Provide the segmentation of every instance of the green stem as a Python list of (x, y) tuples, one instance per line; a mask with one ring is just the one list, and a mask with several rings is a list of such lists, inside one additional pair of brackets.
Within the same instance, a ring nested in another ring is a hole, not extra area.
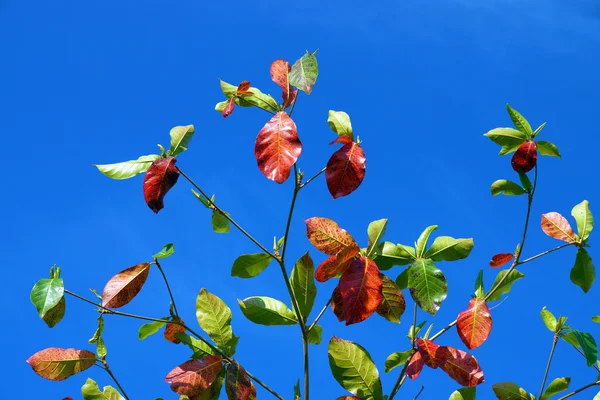
[(331, 303), (333, 299), (331, 296), (325, 305), (319, 313), (315, 319), (310, 325), (308, 328), (309, 333), (310, 332), (324, 314), (326, 310), (329, 306)]
[(413, 356), (416, 352), (415, 345), (416, 335), (417, 311), (417, 304), (415, 301), (414, 308), (413, 319), (413, 323), (411, 329), (412, 330), (411, 335), (411, 353), (408, 359), (404, 365), (398, 378), (393, 388), (388, 400), (393, 400), (393, 399), (403, 384), (406, 378), (406, 372), (409, 364)]
[(103, 367), (102, 367), (110, 376), (114, 382), (117, 386), (123, 396), (126, 400), (129, 400), (129, 398), (121, 385), (111, 370), (106, 360), (101, 360)]
[(544, 392), (544, 390), (547, 378), (550, 368), (553, 356), (558, 340), (559, 336), (559, 332), (556, 332), (554, 335), (551, 351), (547, 364), (546, 368), (541, 387), (538, 398), (542, 398), (541, 397)]
[(529, 258), (525, 260), (521, 261), (518, 262), (517, 265), (525, 264), (526, 263), (534, 260), (540, 257), (544, 256), (553, 252), (572, 245), (573, 245), (577, 244), (573, 242), (571, 243), (566, 243), (549, 250), (543, 252)]
[(310, 178), (300, 185), (300, 189), (304, 188), (307, 185), (312, 181), (318, 177), (323, 173), (326, 171), (326, 167), (325, 167), (312, 177)]
[(158, 268), (163, 278), (168, 291), (169, 295), (171, 299), (171, 303), (173, 304), (173, 309), (175, 313), (176, 316), (179, 317), (178, 311), (176, 305), (172, 292), (165, 273), (164, 272), (157, 258), (156, 259), (155, 257), (154, 262)]
[(593, 382), (578, 389), (558, 399), (559, 400), (563, 400), (573, 396), (585, 390), (594, 386), (599, 386), (600, 384), (600, 380), (596, 380), (598, 381)]

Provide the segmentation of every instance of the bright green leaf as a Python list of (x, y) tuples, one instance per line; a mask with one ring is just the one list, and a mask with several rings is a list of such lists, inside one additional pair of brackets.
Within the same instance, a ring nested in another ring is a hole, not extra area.
[(218, 347), (230, 356), (234, 354), (236, 345), (239, 338), (233, 334), (231, 325), (232, 315), (230, 308), (218, 297), (203, 288), (197, 297), (196, 302), (196, 316), (200, 326), (210, 337)]
[(393, 369), (397, 367), (406, 364), (412, 353), (411, 349), (403, 352), (396, 352), (389, 355), (385, 361), (384, 369), (387, 374)]
[(215, 209), (212, 214), (212, 225), (214, 233), (230, 233), (230, 222), (223, 213), (220, 212)]
[(557, 146), (550, 142), (546, 141), (537, 141), (536, 144), (537, 151), (542, 155), (553, 156), (560, 158), (561, 158), (561, 155), (557, 147)]
[(184, 344), (186, 345), (194, 352), (191, 358), (198, 359), (207, 356), (211, 355), (215, 355), (214, 350), (203, 341), (199, 340), (194, 337), (183, 332), (177, 332), (174, 336), (178, 339)]
[(474, 243), (472, 238), (462, 238), (456, 239), (449, 236), (441, 236), (436, 238), (431, 246), (424, 255), (424, 258), (428, 258), (434, 261), (454, 261), (467, 258), (473, 248)]
[(524, 190), (527, 191), (531, 191), (532, 189), (532, 185), (531, 181), (525, 172), (524, 172), (520, 169), (519, 168), (518, 174), (522, 185)]
[(586, 199), (573, 208), (571, 214), (575, 219), (577, 224), (578, 232), (578, 237), (583, 241), (587, 240), (593, 228), (594, 224), (594, 220), (591, 212), (589, 207), (589, 203)]
[(137, 160), (133, 160), (111, 164), (94, 164), (101, 173), (110, 178), (118, 180), (128, 179), (142, 173), (146, 172), (152, 163), (152, 162), (161, 158), (160, 155), (152, 154), (153, 155), (140, 156)]
[(532, 129), (529, 123), (519, 112), (514, 109), (507, 103), (507, 110), (511, 119), (518, 130), (529, 136), (533, 134)]
[(166, 258), (174, 254), (174, 247), (173, 243), (168, 243), (157, 253), (152, 256), (154, 258)]
[(483, 299), (485, 296), (485, 292), (483, 284), (483, 269), (481, 269), (476, 279), (474, 289), (474, 294), (476, 298)]
[(273, 325), (294, 325), (298, 323), (296, 315), (281, 301), (269, 297), (259, 296), (255, 296), (242, 300), (238, 300), (239, 305), (244, 315), (253, 323), (270, 326)]
[(48, 312), (58, 305), (64, 295), (64, 283), (62, 278), (45, 278), (38, 281), (34, 286), (30, 294), (30, 300), (36, 308), (40, 317), (44, 318)]
[(306, 320), (312, 310), (317, 293), (317, 289), (314, 278), (314, 262), (307, 251), (303, 256), (298, 259), (292, 270), (290, 278), (290, 283), (297, 301), (300, 313), (305, 320)]
[(294, 63), (289, 74), (289, 83), (293, 86), (303, 91), (307, 94), (311, 93), (316, 81), (318, 74), (318, 64), (314, 53), (307, 52), (306, 54)]
[(531, 400), (533, 399), (527, 391), (515, 384), (511, 382), (503, 382), (492, 385), (492, 388), (498, 400)]
[(556, 332), (557, 326), (557, 321), (554, 315), (544, 306), (542, 310), (541, 311), (541, 317), (546, 327), (552, 332)]
[(413, 325), (410, 326), (407, 334), (407, 338), (411, 340), (411, 341), (415, 339), (423, 327), (427, 322), (426, 320), (418, 324), (416, 327)]
[(592, 316), (591, 318), (593, 322), (600, 323), (600, 316)]
[(586, 332), (583, 332), (573, 329), (572, 328), (571, 332), (574, 337), (579, 345), (575, 347), (580, 347), (586, 357), (587, 365), (591, 366), (595, 364), (598, 357), (598, 351), (596, 342), (592, 335)]
[(568, 389), (570, 382), (571, 378), (567, 377), (563, 377), (561, 378), (557, 378), (552, 381), (548, 386), (539, 400), (546, 400), (555, 395)]
[(171, 146), (168, 152), (170, 156), (174, 157), (183, 152), (186, 151), (191, 141), (195, 131), (193, 125), (186, 126), (177, 126), (171, 129), (170, 134), (171, 141)]
[[(511, 291), (512, 286), (515, 281), (524, 277), (526, 275), (515, 269), (510, 272), (508, 276), (498, 288), (487, 300), (490, 301), (500, 300), (501, 296)], [(503, 277), (507, 274), (508, 270), (501, 270), (497, 275), (493, 284), (492, 287), (493, 289)]]
[(317, 345), (321, 343), (322, 341), (322, 327), (319, 325), (315, 325), (310, 331), (308, 335), (308, 343)]
[(439, 309), (443, 300), (447, 297), (448, 287), (446, 279), (441, 270), (437, 268), (431, 259), (419, 259), (408, 268), (408, 285), (412, 297), (421, 309), (430, 314), (435, 315)]
[(494, 197), (499, 194), (503, 194), (509, 196), (515, 196), (524, 194), (525, 190), (520, 186), (518, 184), (508, 180), (496, 180), (491, 186), (491, 193)]
[[(236, 105), (244, 107), (256, 107), (270, 111), (275, 112), (279, 111), (279, 106), (276, 100), (272, 96), (263, 94), (258, 88), (251, 87), (247, 93), (241, 94), (236, 96), (235, 101)], [(228, 99), (232, 97), (237, 91), (237, 87), (221, 80), (221, 89)], [(215, 110), (219, 112), (222, 112), (228, 101), (223, 101), (216, 105)]]
[[(152, 335), (158, 332), (165, 324), (166, 323), (162, 322), (155, 321), (143, 325), (139, 328), (138, 333), (139, 340), (143, 340)], [(169, 319), (167, 318), (162, 318), (165, 319)]]
[(382, 219), (375, 221), (371, 222), (368, 227), (368, 242), (367, 257), (373, 259), (376, 253), (380, 248), (380, 243), (385, 233), (388, 220), (386, 219)]
[(428, 226), (421, 234), (418, 239), (416, 243), (416, 257), (420, 259), (424, 255), (429, 237), (433, 231), (434, 231), (439, 227), (436, 225), (431, 225), (433, 226)]
[(528, 140), (527, 135), (521, 131), (510, 128), (496, 128), (491, 130), (483, 135), (489, 138), (495, 143), (502, 146), (499, 155), (504, 155), (508, 154), (517, 150), (520, 145)]
[(245, 254), (238, 257), (234, 262), (231, 273), (231, 276), (236, 276), (242, 278), (251, 278), (256, 276), (259, 274), (270, 264), (272, 257), (264, 253), (258, 253), (254, 254)]
[(354, 142), (354, 137), (351, 123), (350, 119), (347, 113), (340, 111), (329, 110), (328, 119), (328, 124), (331, 129), (339, 136), (344, 136), (349, 137)]
[(589, 291), (595, 279), (595, 268), (592, 262), (592, 260), (587, 251), (583, 248), (578, 248), (574, 267), (571, 269), (570, 276), (571, 281), (582, 289), (586, 293)]
[(474, 387), (465, 387), (459, 389), (455, 391), (450, 395), (449, 400), (475, 400), (476, 398), (476, 388)]
[(211, 203), (210, 200), (200, 193), (197, 192), (192, 189), (193, 190), (191, 190), (194, 195), (206, 208), (210, 208), (211, 207)]
[(125, 400), (114, 387), (110, 386), (104, 386), (103, 391), (100, 391), (98, 384), (92, 379), (88, 378), (86, 382), (81, 389), (84, 400)]
[(387, 270), (396, 265), (407, 265), (411, 263), (416, 259), (415, 254), (415, 248), (399, 244), (397, 245), (386, 241), (379, 246), (379, 250), (373, 260), (377, 265), (380, 270)]

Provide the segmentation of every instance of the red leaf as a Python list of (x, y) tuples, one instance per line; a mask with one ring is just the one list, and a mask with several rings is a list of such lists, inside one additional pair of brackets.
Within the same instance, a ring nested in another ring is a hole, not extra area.
[(102, 306), (108, 308), (119, 308), (129, 303), (139, 292), (147, 279), (150, 268), (150, 263), (142, 263), (123, 270), (109, 280), (103, 290), (102, 297)]
[(49, 380), (58, 381), (64, 380), (93, 366), (96, 360), (96, 355), (90, 351), (84, 350), (79, 350), (72, 348), (47, 348), (36, 353), (27, 359), (27, 363), (31, 366), (35, 373), (44, 378)]
[(246, 372), (242, 366), (234, 360), (227, 369), (226, 380), (226, 392), (229, 399), (244, 400), (248, 400), (256, 397), (256, 390)]
[(346, 247), (336, 256), (331, 256), (321, 263), (315, 272), (315, 279), (320, 282), (324, 282), (343, 273), (359, 253), (359, 249), (352, 247)]
[(237, 90), (237, 94), (240, 94), (248, 92), (248, 89), (249, 91), (251, 85), (249, 81), (243, 80), (238, 86)]
[(567, 242), (576, 242), (576, 236), (568, 221), (560, 214), (555, 212), (550, 212), (542, 215), (541, 222), (541, 227), (544, 232), (549, 236)]
[(64, 400), (74, 400), (70, 397), (66, 397), (64, 398), (62, 399)]
[(309, 240), (317, 249), (326, 254), (331, 255), (337, 255), (343, 250), (348, 247), (359, 249), (358, 245), (350, 234), (344, 229), (340, 228), (336, 222), (327, 218), (318, 217), (314, 217), (306, 220), (307, 236)]
[(297, 94), (297, 90), (293, 90), (293, 89), (289, 83), (289, 73), (291, 70), (291, 65), (286, 60), (280, 59), (275, 61), (271, 64), (270, 71), (271, 77), (274, 82), (281, 87), (282, 91), (282, 95), (284, 108), (286, 108), (292, 103), (295, 98)]
[(524, 172), (528, 172), (535, 167), (537, 159), (537, 154), (536, 145), (534, 141), (529, 141), (522, 144), (516, 151), (513, 156), (511, 161), (513, 169), (518, 172), (520, 169)]
[(159, 159), (153, 162), (148, 169), (145, 175), (143, 188), (144, 190), (145, 201), (152, 210), (157, 214), (164, 206), (163, 199), (167, 192), (174, 186), (177, 181), (179, 176), (179, 172), (175, 166), (176, 160), (173, 156), (166, 159)]
[(433, 343), (432, 341), (420, 338), (416, 338), (415, 342), (422, 357), (424, 364), (431, 368), (437, 369), (444, 361), (444, 359), (440, 357), (439, 351), (440, 346)]
[(338, 136), (338, 138), (331, 142), (330, 141), (330, 145), (336, 144), (340, 144), (344, 145), (349, 144), (353, 142), (352, 138), (350, 136), (342, 135), (343, 136)]
[(382, 292), (382, 281), (379, 276), (379, 270), (376, 264), (371, 260), (366, 257), (362, 257), (353, 261), (341, 277), (339, 284), (340, 291), (343, 299), (343, 307), (346, 320), (346, 325), (357, 323), (363, 321), (375, 312), (383, 299)]
[(334, 290), (332, 294), (332, 299), (331, 306), (332, 310), (338, 319), (339, 322), (345, 321), (345, 317), (343, 307), (343, 299), (338, 285)]
[(493, 256), (490, 262), (490, 267), (495, 268), (499, 267), (509, 262), (514, 256), (513, 254), (507, 253), (501, 253)]
[(458, 334), (463, 343), (470, 349), (478, 348), (490, 335), (492, 328), (492, 321), (489, 309), (484, 299), (474, 298), (470, 300), (470, 301), (467, 309), (459, 314), (457, 320), (457, 328)]
[[(176, 334), (182, 332), (180, 333), (184, 333), (186, 332), (186, 328), (181, 325), (173, 323), (168, 323), (163, 333), (166, 340), (172, 343), (177, 344), (181, 343), (181, 340), (177, 338)], [(183, 323), (183, 320), (180, 321)]]
[(363, 150), (357, 143), (350, 143), (345, 145), (334, 153), (328, 162), (325, 173), (327, 185), (330, 193), (334, 199), (351, 193), (359, 187), (364, 178), (366, 167), (366, 161)]
[(424, 362), (422, 356), (420, 352), (415, 352), (410, 360), (406, 370), (406, 375), (411, 379), (416, 379), (420, 374), (424, 366)]
[(442, 346), (437, 350), (440, 354), (440, 358), (445, 359), (444, 363), (440, 365), (440, 368), (446, 372), (449, 376), (462, 386), (473, 387), (481, 384), (484, 380), (483, 372), (479, 366), (478, 362), (475, 357), (463, 351), (447, 346)]
[(337, 400), (361, 400), (361, 398), (356, 396), (352, 396), (346, 395), (348, 396), (341, 396), (336, 399)]
[(284, 111), (280, 111), (261, 129), (256, 139), (255, 148), (255, 156), (257, 160), (258, 166), (262, 173), (269, 179), (279, 183), (285, 182), (289, 176), (291, 168), (295, 163), (302, 151), (302, 145), (298, 137), (296, 126), (294, 122)]
[(171, 389), (178, 394), (189, 396), (195, 396), (208, 389), (216, 379), (222, 368), (222, 357), (218, 356), (208, 356), (198, 360), (190, 360), (174, 368), (165, 378), (166, 382), (171, 384)]
[(222, 114), (223, 117), (226, 118), (233, 112), (235, 105), (235, 97), (231, 97), (225, 108), (223, 109)]

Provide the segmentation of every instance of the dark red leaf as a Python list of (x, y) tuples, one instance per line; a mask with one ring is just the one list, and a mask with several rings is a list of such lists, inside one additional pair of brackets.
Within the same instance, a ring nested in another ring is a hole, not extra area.
[(66, 397), (64, 398), (62, 399), (64, 400), (74, 400), (70, 397)]
[(260, 170), (267, 178), (281, 184), (286, 181), (290, 174), (291, 168), (295, 163), (302, 151), (302, 145), (298, 137), (296, 126), (293, 120), (284, 111), (280, 111), (261, 129), (257, 137), (255, 145), (255, 156)]
[(327, 163), (327, 167), (325, 172), (327, 185), (330, 193), (334, 199), (339, 197), (348, 195), (358, 188), (364, 179), (366, 167), (366, 161), (363, 149), (357, 143), (353, 143), (346, 144), (340, 149), (334, 153)]
[(537, 154), (536, 145), (534, 141), (529, 141), (524, 143), (517, 149), (512, 158), (512, 168), (516, 171), (522, 170), (523, 172), (527, 172), (534, 168), (536, 164), (537, 158)]
[(235, 105), (235, 96), (233, 96), (233, 98), (232, 96), (224, 109), (223, 108), (222, 115), (225, 119), (226, 118), (233, 112)]
[(415, 341), (415, 342), (422, 357), (423, 361), (428, 367), (436, 369), (441, 365), (444, 361), (439, 351), (440, 346), (435, 344), (429, 340), (418, 338)]
[(332, 310), (338, 319), (339, 322), (345, 321), (345, 317), (343, 307), (343, 299), (338, 285), (334, 290), (332, 294), (332, 299), (331, 306)]
[(256, 397), (256, 390), (247, 374), (245, 370), (235, 359), (228, 367), (226, 377), (226, 392), (229, 399), (244, 400), (248, 400)]
[[(181, 343), (181, 340), (177, 338), (177, 333), (184, 333), (186, 332), (186, 328), (181, 325), (173, 323), (168, 323), (163, 333), (166, 340), (175, 344), (177, 344)], [(183, 320), (180, 321), (183, 322)]]
[(330, 219), (321, 217), (312, 217), (305, 221), (307, 230), (306, 231), (307, 238), (318, 250), (326, 254), (335, 256), (336, 255), (346, 248), (350, 247), (358, 250), (359, 246), (351, 235), (344, 229), (340, 228), (336, 222)]
[(336, 256), (331, 256), (321, 263), (315, 272), (315, 279), (320, 282), (324, 282), (343, 273), (354, 259), (359, 253), (359, 249), (352, 247), (346, 247)]
[(468, 308), (460, 313), (457, 319), (457, 328), (458, 334), (462, 341), (470, 350), (480, 346), (490, 335), (492, 328), (492, 321), (489, 309), (484, 299), (474, 298), (469, 301)]
[(341, 396), (336, 399), (337, 400), (361, 400), (361, 398), (356, 396), (353, 396), (347, 395), (345, 396)]
[(297, 91), (292, 88), (289, 82), (289, 73), (291, 70), (291, 65), (286, 60), (280, 59), (275, 61), (271, 65), (270, 70), (271, 78), (277, 85), (281, 87), (282, 91), (282, 95), (284, 108), (287, 108), (293, 101), (297, 95)]
[(490, 262), (490, 267), (495, 268), (499, 267), (506, 264), (507, 263), (514, 257), (514, 255), (509, 253), (501, 253), (493, 256)]
[(123, 270), (111, 278), (104, 287), (102, 295), (102, 306), (108, 308), (118, 308), (127, 304), (139, 293), (147, 279), (150, 268), (150, 263), (142, 263)]
[(145, 200), (149, 207), (157, 214), (164, 206), (163, 199), (166, 194), (176, 183), (179, 176), (179, 172), (175, 166), (176, 160), (173, 156), (166, 159), (159, 159), (153, 162), (148, 169), (145, 175), (143, 188)]
[(219, 356), (208, 356), (198, 360), (190, 360), (174, 368), (165, 378), (166, 382), (171, 384), (171, 389), (178, 394), (189, 396), (195, 396), (208, 389), (216, 379), (222, 368), (222, 358)]
[(353, 140), (350, 136), (342, 135), (343, 136), (338, 136), (338, 138), (331, 142), (330, 141), (330, 145), (336, 144), (340, 144), (344, 145), (349, 144), (353, 142)]
[(481, 384), (484, 380), (483, 372), (479, 366), (478, 362), (475, 357), (465, 352), (449, 346), (442, 346), (437, 350), (440, 354), (440, 358), (445, 360), (439, 367), (443, 370), (453, 379), (462, 386), (473, 387)]
[(26, 361), (31, 367), (35, 373), (44, 378), (49, 380), (58, 381), (64, 380), (93, 366), (96, 360), (96, 355), (86, 350), (79, 350), (72, 348), (47, 348), (36, 353), (30, 357)]
[(383, 298), (382, 293), (382, 281), (379, 276), (379, 270), (376, 264), (371, 260), (366, 257), (361, 257), (360, 259), (354, 260), (346, 270), (340, 279), (339, 286), (343, 301), (343, 307), (346, 320), (346, 325), (357, 323), (363, 321), (375, 312), (379, 306)]
[(243, 80), (238, 86), (237, 90), (237, 94), (240, 94), (248, 92), (248, 89), (249, 91), (251, 85), (249, 81)]
[(424, 366), (424, 362), (422, 356), (420, 352), (415, 352), (410, 360), (406, 370), (406, 375), (411, 379), (416, 379), (420, 374)]

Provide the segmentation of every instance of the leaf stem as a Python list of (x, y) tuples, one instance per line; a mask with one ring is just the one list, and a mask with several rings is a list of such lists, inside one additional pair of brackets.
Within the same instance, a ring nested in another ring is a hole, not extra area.
[(157, 258), (156, 259), (155, 257), (154, 262), (158, 268), (162, 275), (166, 286), (173, 305), (173, 309), (175, 313), (175, 314), (179, 319), (179, 316), (175, 301), (169, 284), (166, 275), (163, 270), (161, 265)]
[(324, 314), (326, 310), (329, 306), (334, 298), (332, 297), (331, 296), (325, 305), (319, 313), (315, 319), (310, 325), (307, 330), (310, 332)]
[(279, 258), (270, 251), (251, 235), (244, 229), (227, 213), (217, 206), (205, 192), (187, 175), (178, 167), (176, 167), (180, 174), (193, 185), (195, 189), (196, 189), (204, 196), (214, 209), (216, 211), (220, 213), (233, 225), (244, 235), (260, 248), (263, 252), (269, 255), (275, 259)]
[(126, 393), (114, 374), (113, 373), (110, 368), (107, 361), (105, 359), (101, 360), (102, 364), (103, 364), (103, 368), (110, 376), (119, 389), (121, 393), (126, 400), (130, 400)]
[(406, 378), (406, 372), (409, 364), (413, 356), (416, 352), (415, 346), (416, 334), (417, 308), (417, 304), (415, 301), (414, 308), (413, 319), (413, 323), (411, 329), (411, 353), (409, 357), (404, 365), (398, 378), (393, 388), (388, 400), (392, 400), (395, 396), (403, 384)]
[(556, 331), (554, 335), (551, 351), (547, 364), (545, 372), (540, 390), (538, 398), (541, 398), (544, 391), (545, 385), (550, 368), (554, 352), (558, 341), (559, 335), (559, 331)]
[(593, 382), (578, 389), (558, 399), (559, 400), (563, 400), (573, 396), (585, 390), (594, 386), (599, 386), (600, 384), (600, 380), (596, 380), (598, 381)]
[(325, 167), (312, 177), (307, 180), (303, 183), (301, 184), (299, 188), (301, 189), (303, 188), (326, 171), (326, 167)]
[(574, 242), (570, 242), (572, 243), (566, 243), (549, 250), (543, 252), (529, 258), (525, 260), (521, 261), (518, 262), (517, 265), (525, 264), (526, 263), (534, 260), (540, 257), (544, 256), (553, 252), (569, 246), (577, 244)]

